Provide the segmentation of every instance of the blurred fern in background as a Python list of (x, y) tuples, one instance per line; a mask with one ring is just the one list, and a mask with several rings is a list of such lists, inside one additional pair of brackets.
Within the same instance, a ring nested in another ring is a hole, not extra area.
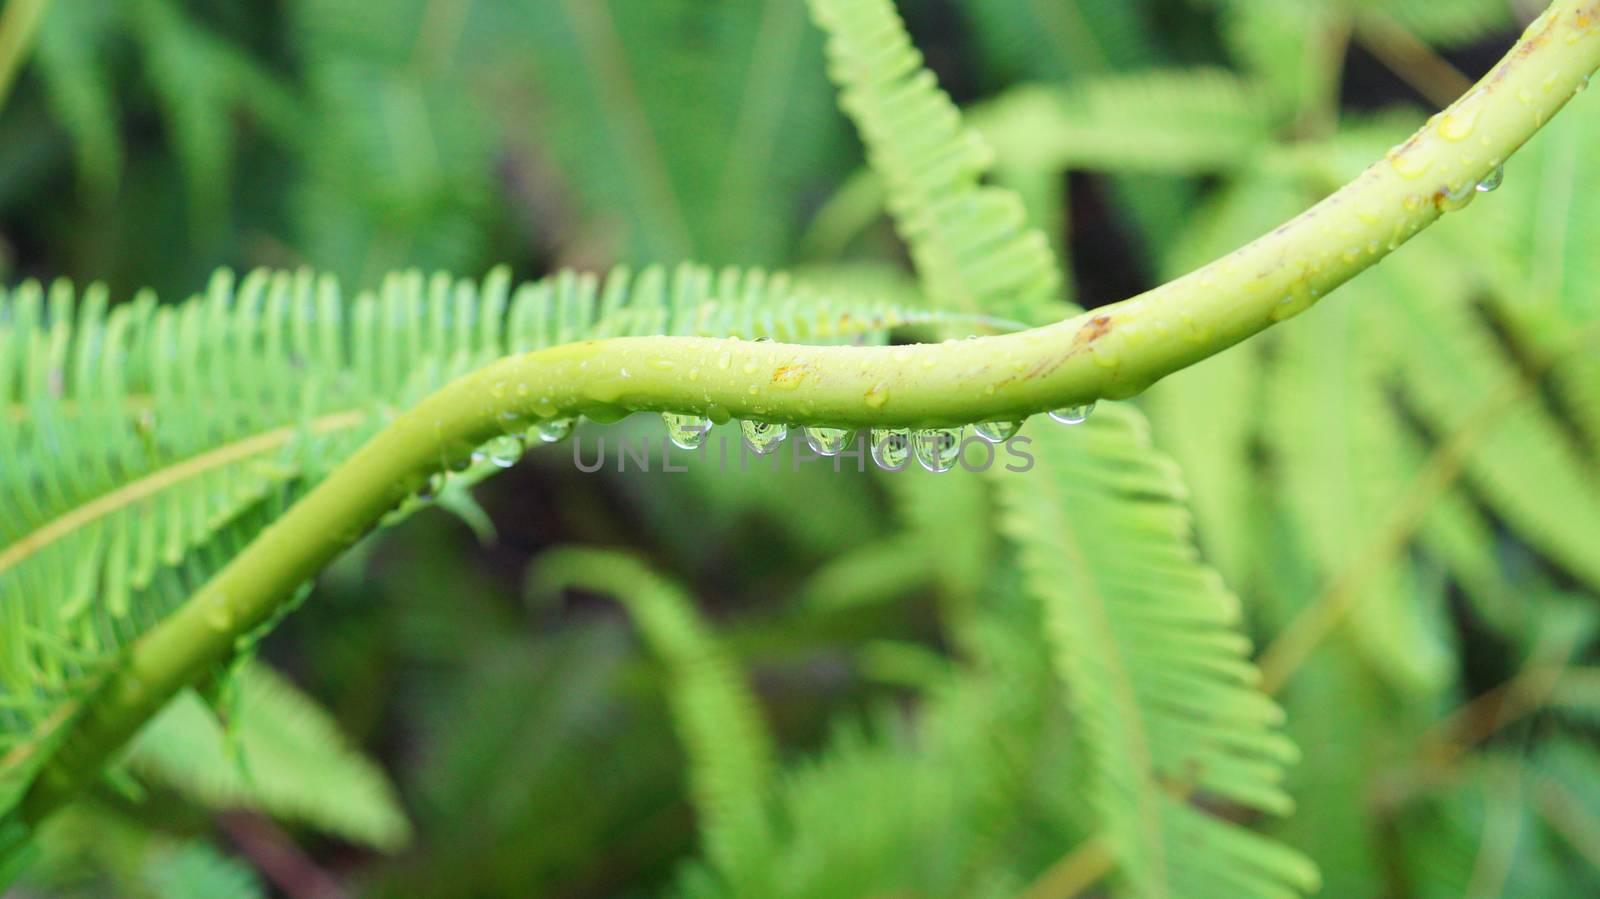
[[(150, 723), (92, 792), (43, 828), (16, 889), (24, 896), (137, 895), (1248, 896), (1574, 896), (1600, 892), (1600, 270), (1600, 178), (1583, 154), (1600, 140), (1600, 100), (1583, 95), (1504, 169), (1504, 185), (1350, 284), (1341, 298), (1068, 429), (1030, 422), (1037, 468), (1026, 476), (835, 473), (822, 467), (579, 474), (565, 446), (534, 453), (491, 482), (484, 463), (336, 562), (294, 616)], [(493, 356), (600, 334), (709, 333), (820, 342), (959, 337), (1004, 321), (1047, 321), (1177, 276), (1276, 226), (1358, 172), (1489, 67), (1541, 5), (1507, 0), (903, 0), (910, 45), (884, 2), (461, 0), (55, 1), (44, 4), (0, 116), (0, 270), (7, 282), (65, 277), (104, 288), (17, 288), (0, 305), (0, 549), (106, 493), (265, 432), (283, 440), (221, 465), (199, 486), (138, 499), (0, 573), (0, 641), (40, 667), (0, 671), (0, 714), (0, 756), (399, 407)], [(122, 367), (83, 350), (85, 431), (62, 425), (45, 375), (72, 322), (81, 345), (127, 347)], [(50, 452), (85, 460), (82, 472), (36, 496), (26, 465)], [(201, 298), (174, 304), (220, 266), (328, 272), (216, 278)], [(186, 415), (125, 416), (120, 402), (178, 396)], [(609, 425), (607, 435), (660, 441), (655, 418)], [(472, 281), (393, 271), (491, 272)]]

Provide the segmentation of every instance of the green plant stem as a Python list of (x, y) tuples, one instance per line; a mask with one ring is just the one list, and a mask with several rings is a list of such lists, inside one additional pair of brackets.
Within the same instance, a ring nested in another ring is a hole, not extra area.
[(37, 29), (50, 5), (50, 0), (7, 0), (4, 9), (0, 11), (0, 109), (4, 106), (15, 78), (32, 46)]
[(503, 431), (510, 419), (582, 414), (609, 421), (633, 410), (663, 410), (824, 425), (920, 427), (1012, 418), (1104, 397), (1131, 397), (1159, 378), (1216, 353), (1306, 308), (1453, 208), (1559, 110), (1600, 66), (1600, 0), (1557, 0), (1477, 87), (1348, 185), (1284, 226), (1202, 269), (1132, 299), (1048, 326), (1010, 335), (912, 347), (818, 347), (691, 338), (630, 338), (584, 342), (505, 359), (442, 388), (383, 430), (262, 534), (184, 605), (128, 647), (123, 663), (81, 702), (21, 803), (23, 821), (37, 823), (94, 779), (110, 755), (174, 694), (228, 658), (241, 638), (271, 619), (293, 592), (449, 460)]

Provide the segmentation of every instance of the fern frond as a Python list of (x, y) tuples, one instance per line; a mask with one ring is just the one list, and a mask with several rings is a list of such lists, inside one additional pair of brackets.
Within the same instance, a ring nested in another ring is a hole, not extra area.
[(1061, 280), (1043, 235), (1027, 226), (1023, 206), (1012, 193), (979, 186), (992, 162), (990, 149), (973, 133), (963, 129), (959, 112), (925, 67), (892, 3), (849, 0), (811, 0), (812, 14), (829, 35), (830, 74), (841, 90), (840, 103), (854, 121), (866, 145), (869, 161), (887, 185), (888, 206), (933, 299), (950, 308), (1026, 320), (1056, 297)]
[(1600, 884), (1595, 878), (1576, 873), (1534, 815), (1538, 778), (1514, 758), (1498, 753), (1473, 761), (1455, 785), (1409, 810), (1397, 820), (1399, 838), (1407, 847), (1403, 875), (1413, 894), (1428, 899), (1475, 895), (1554, 896), (1572, 893), (1575, 881)]
[[(1143, 397), (1156, 444), (1178, 462), (1192, 488), (1192, 502), (1200, 545), (1229, 585), (1251, 596), (1261, 559), (1257, 544), (1260, 482), (1253, 459), (1259, 423), (1257, 419), (1265, 380), (1260, 345), (1246, 345), (1198, 364), (1159, 382)], [(1162, 265), (1163, 274), (1175, 276), (1191, 270), (1304, 207), (1305, 193), (1284, 178), (1246, 176), (1227, 186), (1201, 207)], [(1233, 403), (1214, 402), (1218, 396), (1235, 397)]]
[(962, 0), (960, 5), (975, 26), (975, 37), (986, 53), (990, 71), (1008, 83), (1030, 78), (1049, 81), (1080, 77), (1110, 71), (1123, 71), (1149, 64), (1157, 52), (1146, 18), (1153, 12), (1147, 0), (1081, 0), (1071, 3), (1039, 3), (1026, 0)]
[(1222, 7), (1222, 33), (1235, 60), (1260, 84), (1269, 86), (1282, 114), (1294, 115), (1332, 101), (1340, 71), (1341, 55), (1336, 42), (1330, 39), (1345, 11), (1323, 0), (1284, 0), (1264, 4), (1249, 0), (1209, 0), (1209, 5)]
[(238, 283), (224, 271), (204, 296), (162, 307), (149, 295), (112, 307), (104, 288), (89, 288), (80, 298), (63, 282), (46, 291), (30, 283), (0, 298), (0, 502), (9, 510), (0, 527), (0, 741), (27, 732), (84, 685), (115, 652), (188, 596), (281, 510), (395, 414), (440, 384), (505, 355), (593, 337), (667, 333), (839, 342), (880, 339), (887, 328), (940, 316), (878, 300), (822, 297), (782, 275), (689, 267), (615, 272), (604, 280), (568, 272), (513, 289), (508, 273), (498, 270), (480, 284), (412, 273), (390, 278), (381, 291), (342, 301), (336, 281), (304, 274), (254, 272)]
[[(1244, 638), (1235, 631), (1237, 602), (1195, 558), (1187, 513), (1179, 503), (1183, 490), (1173, 466), (1150, 447), (1141, 415), (1129, 408), (1114, 407), (1102, 413), (1080, 443), (1049, 429), (1030, 435), (1042, 452), (1027, 484), (999, 476), (1003, 528), (1020, 549), (1027, 592), (1045, 606), (1051, 644), (1089, 759), (1091, 806), (1111, 845), (1124, 883), (1134, 895), (1287, 895), (1315, 888), (1315, 868), (1293, 851), (1200, 810), (1186, 801), (1191, 789), (1264, 811), (1288, 812), (1290, 801), (1277, 785), (1295, 748), (1273, 730), (1282, 713), (1256, 689)], [(1011, 298), (978, 286), (996, 284), (999, 269), (1018, 278), (1026, 309), (1060, 280), (1051, 253), (1023, 223), (1021, 204), (1013, 195), (977, 183), (988, 159), (912, 48), (892, 4), (884, 1), (813, 0), (814, 13), (831, 34), (830, 53), (846, 104), (863, 135), (874, 167), (889, 185), (890, 204), (929, 294), (992, 311)], [(946, 243), (949, 211), (984, 208), (1012, 210), (1002, 219), (971, 212), (961, 226), (980, 249), (964, 253)]]
[[(1507, 167), (1506, 178), (1519, 189), (1502, 191), (1494, 197), (1504, 226), (1492, 230), (1455, 228), (1444, 231), (1453, 245), (1476, 260), (1488, 286), (1495, 311), (1511, 326), (1524, 351), (1535, 354), (1561, 350), (1570, 334), (1600, 319), (1600, 260), (1590, 249), (1600, 242), (1600, 210), (1582, 200), (1600, 192), (1600, 176), (1583, 156), (1600, 138), (1600, 107), (1592, 97), (1578, 97), (1570, 115), (1562, 117), (1534, 139)], [(1553, 383), (1592, 452), (1600, 450), (1600, 352), (1570, 352), (1556, 365)]]
[(1025, 86), (1012, 90), (975, 111), (970, 122), (1008, 165), (1054, 170), (1079, 169), (1120, 172), (1203, 173), (1232, 169), (1258, 158), (1271, 139), (1274, 122), (1257, 89), (1238, 77), (1217, 69), (1190, 69), (1100, 76), (1078, 80), (1064, 86)]
[(164, 899), (255, 899), (267, 895), (254, 871), (239, 861), (222, 854), (209, 844), (197, 841), (187, 841), (175, 846), (153, 852), (145, 878), (147, 888)]
[(122, 170), (124, 148), (116, 127), (115, 105), (104, 47), (120, 16), (119, 8), (87, 0), (58, 0), (52, 3), (39, 32), (36, 59), (47, 101), (72, 140), (80, 182), (97, 198), (108, 198)]
[(77, 897), (108, 895), (147, 897), (257, 897), (267, 895), (256, 872), (245, 861), (229, 855), (203, 836), (186, 834), (146, 823), (109, 804), (90, 801), (74, 805), (52, 820), (37, 836), (35, 860), (26, 870), (16, 892), (20, 894)]
[[(1401, 423), (1387, 401), (1382, 358), (1368, 349), (1381, 342), (1370, 310), (1386, 298), (1373, 296), (1366, 302), (1343, 303), (1308, 312), (1305, 321), (1285, 330), (1276, 351), (1269, 392), (1266, 435), (1278, 475), (1278, 490), (1315, 569), (1326, 583), (1359, 562), (1372, 534), (1384, 527), (1395, 500), (1415, 473), (1402, 465)], [(1385, 560), (1345, 619), (1370, 665), (1386, 673), (1395, 685), (1422, 695), (1434, 695), (1449, 681), (1450, 654), (1437, 638), (1438, 622), (1428, 622), (1411, 561), (1403, 557)], [(1369, 282), (1359, 279), (1347, 288), (1358, 294), (1372, 290)]]
[(1150, 449), (1143, 418), (1127, 407), (1110, 404), (1079, 428), (1036, 430), (1037, 464), (1028, 477), (998, 474), (1002, 529), (1017, 545), (1027, 591), (1044, 605), (1055, 656), (1092, 765), (1091, 800), (1119, 862), (1120, 877), (1131, 894), (1142, 896), (1280, 896), (1315, 890), (1317, 871), (1299, 854), (1199, 808), (1189, 797), (1200, 796), (1264, 812), (1286, 814), (1293, 804), (1281, 787), (1284, 768), (1298, 753), (1276, 729), (1283, 717), (1277, 706), (1254, 687), (1259, 674), (1248, 659), (1248, 641), (1237, 633), (1239, 602), (1196, 557), (1181, 485), (1171, 462)]
[[(832, 150), (844, 126), (817, 61), (821, 45), (800, 3), (681, 4), (597, 3), (574, 0), (518, 7), (505, 24), (518, 35), (512, 65), (528, 70), (529, 96), (521, 106), (507, 106), (508, 119), (528, 121), (526, 143), (537, 145), (574, 199), (590, 211), (601, 233), (586, 236), (626, 261), (690, 257), (730, 263), (780, 259), (797, 218), (797, 199), (827, 179), (838, 162)], [(519, 115), (530, 104), (537, 114)]]
[(1345, 0), (1357, 11), (1376, 11), (1391, 18), (1421, 40), (1432, 45), (1459, 46), (1500, 33), (1511, 32), (1517, 25), (1512, 5), (1501, 0), (1453, 0), (1444, 4), (1433, 0)]
[(736, 866), (691, 864), (681, 878), (681, 894), (690, 899), (728, 899), (757, 896), (779, 899), (851, 899), (862, 896), (916, 895), (992, 899), (1017, 896), (1026, 882), (1026, 863), (1037, 855), (1036, 840), (1062, 839), (1055, 824), (1018, 817), (1029, 813), (1029, 780), (1045, 760), (1025, 754), (1007, 755), (1049, 689), (1012, 688), (989, 677), (968, 675), (931, 686), (914, 734), (891, 714), (876, 716), (870, 726), (838, 727), (818, 757), (787, 768), (770, 801), (772, 826), (760, 836), (762, 845)]
[(630, 556), (611, 551), (568, 548), (544, 553), (529, 574), (530, 582), (547, 591), (567, 587), (601, 591), (616, 597), (628, 611), (646, 645), (667, 670), (669, 703), (689, 762), (689, 783), (707, 853), (720, 864), (737, 866), (745, 862), (752, 846), (762, 839), (761, 803), (772, 775), (773, 755), (770, 735), (739, 666), (707, 626), (682, 590)]
[[(1324, 877), (1321, 896), (1377, 896), (1386, 893), (1384, 845), (1368, 804), (1351, 798), (1374, 795), (1383, 788), (1386, 776), (1405, 761), (1404, 754), (1424, 730), (1426, 719), (1417, 713), (1420, 702), (1399, 702), (1381, 672), (1370, 669), (1348, 630), (1340, 631), (1323, 650), (1308, 659), (1301, 674), (1286, 685), (1281, 700), (1288, 716), (1287, 733), (1304, 752), (1304, 758), (1292, 768), (1284, 786), (1296, 800), (1296, 813), (1270, 829), (1271, 835), (1311, 857)], [(1276, 586), (1294, 588), (1293, 596), (1314, 595), (1317, 586), (1309, 570), (1283, 577), (1292, 564), (1279, 566)], [(1371, 740), (1371, 733), (1390, 734), (1390, 740)]]
[[(1591, 584), (1600, 584), (1600, 481), (1593, 462), (1538, 399), (1529, 399), (1505, 416), (1470, 455), (1466, 468), (1471, 482), (1528, 544)], [(1450, 273), (1457, 271), (1434, 243), (1427, 242), (1372, 275), (1390, 294), (1390, 301), (1374, 308), (1391, 322), (1390, 330), (1410, 336), (1395, 361), (1407, 394), (1427, 423), (1439, 433), (1451, 434), (1491, 391), (1519, 377), (1518, 369), (1468, 303), (1469, 289)]]
[(228, 703), (229, 721), (221, 724), (196, 694), (180, 695), (131, 742), (127, 762), (138, 775), (163, 783), (210, 808), (253, 808), (282, 819), (302, 822), (348, 840), (393, 852), (410, 840), (410, 826), (392, 787), (379, 767), (348, 745), (328, 713), (266, 666), (251, 662), (236, 675), (237, 701)]

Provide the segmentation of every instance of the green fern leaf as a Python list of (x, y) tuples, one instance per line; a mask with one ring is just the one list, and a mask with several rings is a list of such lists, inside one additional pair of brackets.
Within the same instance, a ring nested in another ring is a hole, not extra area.
[(961, 5), (975, 26), (975, 36), (991, 64), (986, 68), (1005, 83), (1030, 79), (1059, 80), (1112, 71), (1123, 71), (1149, 64), (1155, 55), (1155, 43), (1144, 19), (1152, 13), (1148, 0), (1081, 0), (1073, 3), (1041, 3), (1028, 0), (962, 0)]
[[(818, 757), (789, 769), (773, 787), (770, 828), (761, 834), (761, 845), (735, 866), (691, 864), (680, 877), (680, 893), (689, 899), (760, 896), (775, 899), (851, 899), (855, 897), (905, 895), (994, 899), (1016, 896), (1026, 884), (1026, 864), (1037, 860), (1040, 841), (1051, 852), (1061, 845), (1062, 835), (1056, 823), (1018, 816), (1033, 814), (1030, 778), (1054, 759), (1013, 745), (1023, 739), (1031, 717), (1051, 694), (1047, 682), (1012, 683), (973, 673), (932, 685), (913, 735), (894, 714), (878, 715), (868, 727), (838, 727)], [(1038, 748), (1057, 748), (1058, 742), (1039, 741)], [(1052, 774), (1069, 779), (1070, 772), (1052, 770)]]
[[(1352, 301), (1317, 308), (1285, 330), (1277, 349), (1268, 396), (1267, 443), (1277, 462), (1277, 489), (1324, 584), (1333, 581), (1352, 565), (1361, 564), (1363, 553), (1392, 513), (1394, 501), (1416, 472), (1396, 463), (1402, 456), (1401, 423), (1386, 400), (1383, 359), (1365, 349), (1382, 344), (1370, 311), (1387, 298), (1361, 295), (1373, 288), (1360, 279), (1349, 286)], [(1422, 607), (1416, 573), (1408, 558), (1389, 559), (1372, 575), (1345, 617), (1370, 665), (1386, 673), (1396, 685), (1420, 695), (1436, 695), (1449, 680), (1451, 664), (1448, 648), (1439, 641), (1438, 610)]]
[(719, 262), (766, 262), (781, 258), (798, 212), (795, 199), (825, 180), (839, 163), (830, 151), (842, 135), (842, 122), (816, 60), (821, 46), (798, 2), (650, 3), (567, 0), (521, 5), (507, 23), (521, 39), (513, 65), (529, 69), (534, 116), (524, 115), (526, 104), (507, 111), (516, 118), (528, 120), (529, 140), (550, 151), (549, 165), (603, 230), (581, 237), (626, 261), (693, 257)]
[(567, 548), (544, 553), (528, 578), (545, 590), (573, 587), (612, 594), (627, 608), (644, 642), (667, 670), (669, 702), (689, 761), (689, 784), (699, 818), (702, 836), (710, 857), (722, 864), (739, 866), (762, 838), (761, 801), (773, 772), (771, 740), (757, 703), (734, 659), (712, 634), (682, 590), (629, 556), (608, 551)]
[[(496, 153), (504, 139), (482, 93), (493, 80), (482, 68), (505, 61), (503, 54), (491, 50), (490, 36), (506, 33), (505, 4), (394, 4), (377, 17), (362, 0), (298, 0), (287, 4), (287, 36), (302, 63), (306, 112), (288, 142), (305, 167), (306, 177), (296, 180), (289, 205), (298, 245), (309, 263), (364, 288), (377, 283), (390, 271), (406, 267), (453, 270), (478, 269), (491, 254), (494, 234), (506, 227), (496, 205), (505, 185), (496, 175)], [(531, 119), (524, 104), (503, 119)], [(499, 12), (497, 19), (480, 25), (479, 18)]]
[(87, 0), (60, 0), (51, 4), (40, 29), (35, 57), (50, 106), (73, 140), (80, 182), (98, 199), (109, 198), (123, 166), (124, 147), (116, 128), (115, 105), (104, 47), (118, 22), (119, 8)]
[(1417, 38), (1431, 45), (1459, 46), (1510, 31), (1516, 27), (1513, 5), (1502, 0), (1454, 0), (1442, 3), (1435, 0), (1345, 0), (1356, 12), (1375, 11), (1388, 16), (1411, 32)]
[(1044, 604), (1056, 660), (1092, 764), (1091, 803), (1105, 826), (1130, 894), (1142, 896), (1278, 896), (1316, 888), (1317, 872), (1299, 855), (1190, 804), (1191, 794), (1279, 815), (1293, 807), (1279, 782), (1297, 751), (1276, 729), (1283, 719), (1278, 707), (1254, 688), (1258, 674), (1248, 660), (1248, 642), (1236, 632), (1238, 602), (1195, 557), (1189, 523), (1174, 465), (1150, 450), (1142, 417), (1127, 407), (1111, 404), (1080, 428), (1035, 431), (1038, 463), (1029, 476), (996, 475), (1003, 507), (1002, 529), (1017, 544), (1026, 590)]
[(1192, 69), (1098, 76), (1058, 87), (1028, 86), (1014, 89), (973, 112), (971, 122), (1008, 166), (1051, 170), (1082, 169), (1123, 173), (1154, 172), (1174, 174), (1212, 173), (1244, 165), (1269, 143), (1274, 124), (1257, 90), (1236, 76), (1216, 69)]
[(180, 695), (131, 742), (127, 761), (135, 773), (178, 789), (181, 793), (211, 808), (253, 808), (283, 819), (302, 822), (352, 841), (393, 852), (410, 839), (410, 827), (389, 783), (376, 765), (349, 747), (328, 714), (273, 671), (260, 664), (246, 664), (237, 676), (238, 700), (229, 704), (229, 721), (221, 725), (196, 694)]
[(948, 308), (1025, 320), (1056, 298), (1060, 277), (1042, 234), (1027, 227), (1022, 203), (1009, 192), (979, 186), (991, 163), (991, 150), (973, 133), (963, 129), (959, 113), (925, 68), (891, 3), (844, 0), (812, 0), (812, 14), (829, 34), (830, 73), (841, 89), (840, 103), (856, 124), (867, 147), (869, 161), (887, 185), (888, 203), (931, 297)]
[(1338, 44), (1328, 38), (1337, 31), (1342, 12), (1337, 5), (1316, 0), (1283, 0), (1271, 3), (1260, 3), (1249, 0), (1210, 0), (1210, 5), (1222, 7), (1222, 31), (1233, 57), (1257, 82), (1270, 87), (1280, 115), (1290, 116), (1321, 106), (1334, 98), (1339, 72)]
[[(1388, 320), (1391, 333), (1409, 335), (1395, 362), (1410, 398), (1436, 434), (1452, 434), (1492, 392), (1524, 376), (1469, 305), (1470, 285), (1449, 273), (1460, 271), (1435, 242), (1424, 242), (1371, 275), (1388, 292), (1390, 301), (1372, 306)], [(1557, 419), (1535, 399), (1529, 399), (1504, 416), (1468, 457), (1468, 478), (1487, 502), (1533, 547), (1590, 584), (1600, 584), (1600, 483), (1593, 462)]]
[(812, 341), (881, 340), (886, 328), (940, 317), (880, 300), (823, 297), (781, 275), (685, 266), (672, 274), (652, 268), (635, 276), (620, 270), (604, 280), (568, 273), (513, 289), (508, 273), (497, 271), (481, 284), (413, 273), (390, 278), (382, 290), (344, 303), (334, 280), (301, 274), (255, 272), (236, 285), (228, 273), (218, 274), (205, 297), (160, 307), (149, 294), (109, 309), (106, 291), (91, 287), (80, 300), (65, 283), (46, 292), (31, 283), (0, 299), (0, 499), (9, 511), (0, 528), (0, 753), (50, 717), (62, 699), (80, 692), (121, 647), (182, 601), (273, 518), (395, 413), (446, 381), (504, 355), (592, 337), (666, 333), (758, 337)]
[[(1288, 812), (1290, 801), (1277, 785), (1294, 747), (1273, 730), (1282, 712), (1254, 688), (1255, 670), (1246, 659), (1247, 641), (1234, 630), (1237, 603), (1195, 558), (1176, 470), (1149, 446), (1142, 417), (1129, 407), (1106, 410), (1080, 443), (1048, 430), (1033, 436), (1042, 453), (1027, 486), (999, 477), (1005, 530), (1021, 550), (1027, 591), (1046, 607), (1051, 645), (1084, 735), (1095, 817), (1109, 839), (1124, 882), (1135, 895), (1286, 895), (1314, 888), (1317, 874), (1306, 860), (1284, 847), (1197, 809), (1171, 794), (1193, 788), (1263, 811)], [(1037, 232), (1028, 230), (1016, 197), (978, 182), (988, 163), (986, 146), (968, 130), (911, 45), (892, 4), (883, 0), (813, 0), (813, 12), (830, 35), (830, 56), (845, 106), (861, 130), (872, 164), (888, 185), (890, 205), (928, 293), (960, 308), (1035, 310), (1052, 295), (1060, 274)], [(1231, 863), (1218, 865), (1202, 853), (1221, 853)]]
[(208, 844), (196, 841), (188, 841), (173, 847), (152, 853), (145, 879), (148, 889), (164, 899), (254, 899), (267, 895), (254, 871), (239, 861), (225, 856)]
[[(1143, 405), (1151, 419), (1156, 444), (1178, 462), (1190, 482), (1200, 545), (1229, 585), (1247, 595), (1254, 595), (1260, 561), (1257, 538), (1262, 488), (1252, 456), (1259, 428), (1258, 416), (1265, 380), (1260, 346), (1246, 344), (1162, 380), (1145, 395)], [(1290, 181), (1273, 177), (1247, 177), (1231, 184), (1201, 207), (1163, 265), (1163, 275), (1178, 276), (1267, 230), (1305, 206), (1306, 196)], [(1234, 397), (1234, 402), (1216, 402), (1220, 396)]]
[(1582, 156), (1600, 137), (1600, 109), (1592, 97), (1578, 97), (1569, 112), (1540, 133), (1508, 167), (1506, 176), (1513, 187), (1493, 196), (1502, 227), (1492, 229), (1450, 228), (1443, 235), (1473, 259), (1490, 287), (1495, 310), (1512, 327), (1523, 351), (1535, 355), (1565, 352), (1555, 367), (1553, 382), (1592, 451), (1600, 451), (1600, 354), (1590, 346), (1569, 348), (1570, 341), (1600, 320), (1600, 259), (1588, 249), (1600, 242), (1600, 211), (1581, 200), (1600, 192), (1600, 177)]

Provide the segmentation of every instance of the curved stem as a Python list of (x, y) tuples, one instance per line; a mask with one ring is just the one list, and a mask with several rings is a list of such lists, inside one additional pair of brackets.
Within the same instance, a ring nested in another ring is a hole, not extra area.
[(1557, 0), (1481, 83), (1361, 176), (1302, 215), (1233, 254), (1141, 296), (1045, 327), (1003, 336), (912, 347), (819, 347), (692, 338), (630, 338), (584, 342), (505, 359), (442, 388), (388, 426), (262, 534), (183, 606), (129, 646), (123, 664), (79, 705), (22, 803), (22, 819), (36, 823), (95, 778), (108, 756), (177, 691), (229, 656), (240, 638), (270, 619), (292, 593), (449, 459), (502, 432), (507, 416), (532, 418), (581, 413), (605, 420), (633, 410), (663, 410), (830, 425), (922, 427), (1020, 416), (1103, 397), (1128, 398), (1158, 379), (1222, 350), (1305, 308), (1473, 195), (1473, 187), (1497, 168), (1571, 98), (1600, 64), (1600, 0)]

